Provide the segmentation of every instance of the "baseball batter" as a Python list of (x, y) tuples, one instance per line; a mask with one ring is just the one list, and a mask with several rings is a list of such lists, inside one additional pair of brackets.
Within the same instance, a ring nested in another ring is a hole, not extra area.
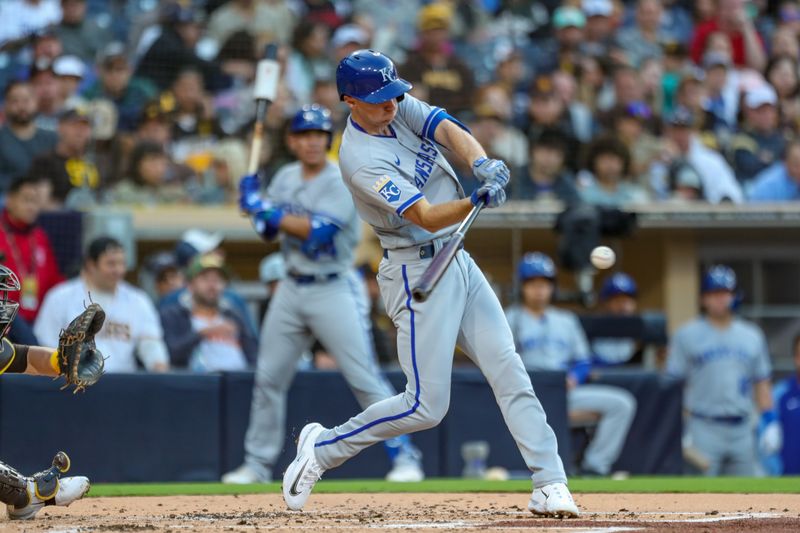
[(608, 475), (620, 454), (636, 411), (636, 400), (629, 392), (618, 387), (586, 383), (591, 368), (588, 342), (577, 316), (572, 312), (552, 307), (551, 302), (555, 284), (556, 270), (552, 259), (543, 253), (535, 252), (525, 254), (518, 267), (518, 275), (522, 290), (522, 305), (510, 307), (507, 316), (519, 352), (526, 367), (530, 370), (562, 370), (567, 372), (567, 400), (570, 419), (577, 419), (599, 416), (597, 431), (586, 449), (580, 469), (584, 475)]
[[(340, 148), (340, 169), (361, 217), (374, 228), (385, 251), (377, 277), (387, 312), (396, 326), (399, 361), (408, 381), (405, 392), (374, 404), (338, 427), (326, 428), (317, 423), (307, 424), (300, 433), (297, 456), (283, 476), (283, 494), (289, 509), (301, 509), (324, 471), (339, 465), (372, 444), (438, 425), (448, 410), (453, 353), (456, 342), (482, 370), (495, 393), (498, 404), (532, 475), (534, 488), (528, 509), (537, 514), (577, 516), (578, 510), (570, 494), (555, 437), (515, 348), (501, 306), (485, 277), (466, 251), (460, 250), (426, 302), (412, 302), (411, 289), (442, 245), (479, 200), (494, 208), (505, 202), (504, 188), (510, 175), (504, 162), (488, 159), (481, 145), (444, 109), (436, 108), (405, 94), (412, 86), (398, 77), (394, 63), (382, 53), (361, 49), (343, 59), (336, 70), (339, 95), (351, 110)], [(482, 185), (467, 199), (440, 147), (445, 147), (470, 164)]]
[[(353, 269), (353, 251), (358, 241), (360, 225), (352, 200), (342, 182), (339, 169), (326, 158), (332, 134), (330, 112), (321, 106), (313, 105), (302, 108), (290, 122), (289, 145), (300, 161), (283, 166), (274, 176), (263, 199), (257, 176), (246, 176), (241, 183), (241, 208), (252, 215), (257, 230), (267, 241), (279, 236), (287, 274), (276, 290), (263, 324), (249, 426), (245, 442), (245, 464), (225, 477), (222, 481), (247, 483), (270, 480), (273, 466), (283, 445), (287, 395), (300, 355), (311, 347), (314, 337), (334, 356), (343, 375), (363, 408), (396, 394), (380, 372), (373, 351), (369, 331), (367, 294), (363, 281)], [(424, 478), (419, 451), (411, 445), (409, 436), (389, 441), (386, 448), (394, 466), (387, 476), (389, 481), (418, 481)]]
[[(51, 505), (67, 506), (84, 496), (90, 488), (89, 480), (83, 476), (61, 477), (70, 467), (69, 457), (63, 452), (59, 452), (54, 459), (51, 467), (31, 476), (24, 476), (8, 465), (0, 461), (0, 503), (7, 505), (7, 516), (13, 520), (32, 519), (44, 506)], [(8, 299), (9, 293), (20, 289), (19, 279), (8, 267), (0, 265), (0, 348), (0, 373), (19, 373), (58, 376), (65, 372), (60, 365), (58, 352), (52, 348), (12, 344), (5, 336), (19, 309), (19, 304)], [(98, 372), (102, 373), (102, 364)]]
[(704, 473), (710, 476), (724, 475), (755, 476), (757, 462), (756, 441), (750, 417), (755, 404), (761, 414), (761, 432), (758, 445), (765, 454), (775, 453), (781, 446), (781, 432), (773, 407), (770, 378), (771, 367), (766, 340), (762, 332), (756, 325), (735, 316), (733, 310), (736, 287), (736, 277), (733, 270), (723, 265), (715, 265), (706, 272), (701, 283), (703, 315), (682, 326), (675, 334), (669, 346), (666, 373), (685, 379), (684, 406), (688, 415), (685, 428), (684, 446), (700, 454), (701, 462), (707, 465)]

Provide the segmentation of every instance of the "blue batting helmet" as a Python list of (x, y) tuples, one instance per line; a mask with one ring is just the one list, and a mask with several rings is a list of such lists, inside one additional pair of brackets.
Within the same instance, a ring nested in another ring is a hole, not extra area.
[(332, 134), (333, 128), (331, 113), (328, 109), (318, 104), (312, 104), (310, 105), (304, 105), (293, 117), (290, 124), (290, 132), (295, 133), (307, 131), (321, 131)]
[(736, 290), (737, 280), (735, 272), (729, 267), (725, 265), (714, 265), (707, 270), (701, 282), (701, 292), (704, 293), (714, 291), (728, 291), (733, 292)]
[(368, 103), (381, 103), (396, 98), (401, 99), (412, 87), (411, 83), (399, 77), (395, 66), (391, 59), (379, 52), (373, 50), (363, 49), (354, 52), (342, 59), (337, 68), (336, 77), (337, 87), (341, 100), (346, 95)]
[(524, 255), (518, 266), (518, 276), (520, 283), (535, 278), (545, 278), (554, 281), (556, 276), (556, 268), (551, 258), (545, 254), (538, 252), (531, 252)]
[(632, 277), (627, 274), (621, 272), (617, 272), (605, 280), (600, 291), (600, 299), (604, 301), (612, 297), (619, 295), (624, 295), (632, 297), (636, 297), (638, 293), (638, 289), (636, 284)]

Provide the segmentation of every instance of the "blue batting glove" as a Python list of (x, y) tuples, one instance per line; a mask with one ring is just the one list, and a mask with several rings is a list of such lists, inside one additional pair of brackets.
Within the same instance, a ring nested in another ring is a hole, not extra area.
[(261, 187), (260, 180), (256, 174), (253, 174), (242, 177), (239, 183), (239, 204), (241, 211), (250, 214), (258, 213), (262, 208)]
[(506, 202), (506, 193), (503, 184), (493, 180), (489, 180), (484, 183), (472, 193), (471, 198), (472, 205), (477, 205), (481, 199), (484, 201), (486, 207), (491, 208), (499, 207), (501, 205)]
[(503, 160), (491, 159), (484, 157), (480, 157), (473, 162), (473, 175), (481, 182), (485, 182), (491, 180), (499, 181), (504, 187), (510, 179), (510, 171)]
[(263, 200), (260, 209), (252, 213), (254, 225), (257, 231), (265, 240), (270, 241), (276, 237), (280, 230), (280, 225), (285, 213), (282, 207), (273, 204), (267, 200)]

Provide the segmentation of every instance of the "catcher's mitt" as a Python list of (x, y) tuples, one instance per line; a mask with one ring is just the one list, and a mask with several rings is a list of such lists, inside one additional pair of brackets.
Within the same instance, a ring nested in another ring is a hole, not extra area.
[(95, 336), (102, 327), (105, 319), (105, 312), (98, 303), (92, 303), (65, 328), (60, 333), (58, 351), (59, 364), (60, 370), (66, 381), (66, 386), (75, 385), (75, 392), (96, 383), (102, 375), (104, 366), (104, 358), (101, 352), (95, 346)]

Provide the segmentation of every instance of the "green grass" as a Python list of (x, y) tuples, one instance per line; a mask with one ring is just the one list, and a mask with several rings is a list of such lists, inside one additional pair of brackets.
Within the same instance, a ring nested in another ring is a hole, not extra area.
[[(626, 480), (616, 481), (608, 479), (572, 479), (569, 484), (572, 491), (578, 493), (794, 493), (800, 493), (800, 478), (705, 478), (683, 477), (634, 477)], [(432, 479), (419, 483), (398, 484), (377, 480), (333, 480), (320, 482), (314, 489), (314, 493), (420, 493), (529, 492), (532, 485), (527, 480), (493, 481), (453, 479)], [(260, 485), (225, 485), (218, 483), (163, 483), (159, 484), (95, 484), (92, 488), (89, 496), (152, 496), (175, 495), (214, 495), (268, 493), (280, 493), (280, 483)]]

